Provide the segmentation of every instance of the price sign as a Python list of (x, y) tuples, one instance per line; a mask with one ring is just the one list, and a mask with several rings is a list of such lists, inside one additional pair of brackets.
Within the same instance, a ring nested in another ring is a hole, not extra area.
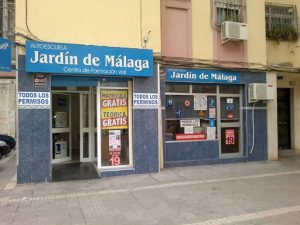
[(121, 164), (121, 158), (120, 160), (121, 152), (121, 130), (110, 130), (109, 133), (109, 156), (110, 154), (109, 161), (111, 166), (117, 166)]
[(235, 143), (235, 136), (234, 129), (227, 129), (225, 133), (226, 145), (234, 145)]
[(110, 157), (109, 159), (111, 166), (117, 166), (121, 164), (120, 153), (121, 155), (121, 149), (117, 151), (116, 150), (112, 151), (110, 151)]

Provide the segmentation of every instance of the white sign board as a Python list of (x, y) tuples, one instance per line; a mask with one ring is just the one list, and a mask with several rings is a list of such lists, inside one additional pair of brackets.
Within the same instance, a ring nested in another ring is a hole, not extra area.
[(158, 108), (159, 104), (159, 100), (158, 95), (157, 93), (134, 93), (133, 96), (133, 104), (134, 108), (141, 108), (145, 109), (149, 108)]
[(200, 125), (200, 119), (195, 119), (193, 120), (180, 120), (180, 126), (183, 127), (199, 127)]
[(41, 109), (50, 108), (51, 101), (50, 98), (51, 95), (50, 92), (18, 92), (18, 108), (38, 109)]
[(207, 127), (207, 140), (215, 140), (216, 138), (216, 127)]
[(188, 127), (184, 127), (184, 134), (193, 134), (194, 129), (192, 128), (194, 127), (192, 127), (186, 126)]
[(196, 94), (194, 97), (194, 110), (207, 110), (207, 97), (206, 95), (202, 95)]

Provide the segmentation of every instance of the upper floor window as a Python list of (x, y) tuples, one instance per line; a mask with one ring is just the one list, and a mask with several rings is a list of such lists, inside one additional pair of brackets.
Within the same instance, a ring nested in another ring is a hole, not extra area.
[(245, 5), (242, 3), (245, 1), (241, 0), (215, 0), (216, 11), (215, 15), (215, 22), (217, 26), (220, 26), (222, 22), (227, 21), (240, 22), (244, 22), (244, 11)]
[(297, 41), (299, 35), (298, 22), (297, 9), (295, 5), (287, 5), (270, 3), (266, 3), (265, 8), (266, 30), (266, 34), (267, 38), (271, 40), (282, 41)]

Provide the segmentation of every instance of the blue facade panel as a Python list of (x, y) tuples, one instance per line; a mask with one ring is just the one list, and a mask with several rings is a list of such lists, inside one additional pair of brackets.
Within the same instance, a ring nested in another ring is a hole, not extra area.
[[(48, 109), (18, 109), (18, 142), (19, 162), (17, 170), (17, 179), (18, 183), (23, 183), (45, 181), (51, 181), (52, 177), (51, 166), (51, 154), (50, 149), (51, 145), (50, 143), (51, 139), (50, 132), (50, 108)], [(19, 62), (18, 91), (21, 92), (25, 91), (44, 92), (50, 91), (50, 84), (44, 87), (34, 87), (33, 82), (33, 75), (23, 72), (25, 69), (25, 56), (19, 56)]]
[[(158, 135), (158, 109), (152, 109), (134, 109), (133, 116), (134, 114), (133, 123), (133, 134), (134, 156), (134, 165), (136, 173), (155, 172), (159, 172), (159, 155), (158, 149), (159, 144)], [(152, 77), (147, 79), (139, 78), (134, 78), (134, 93), (158, 93), (157, 86), (158, 79), (157, 76), (158, 71), (156, 66), (154, 66), (154, 72)]]

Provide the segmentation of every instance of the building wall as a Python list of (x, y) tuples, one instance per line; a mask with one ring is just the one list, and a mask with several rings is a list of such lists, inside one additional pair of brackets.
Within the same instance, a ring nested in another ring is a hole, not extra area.
[[(32, 33), (41, 40), (51, 42), (59, 42), (96, 45), (105, 46), (132, 47), (139, 48), (144, 47), (142, 40), (143, 36), (149, 34), (147, 48), (151, 48), (156, 52), (160, 52), (160, 0), (154, 0), (92, 0), (84, 2), (81, 1), (76, 3), (72, 0), (54, 0), (50, 1), (46, 0), (34, 0), (28, 1), (20, 0), (16, 0), (16, 32), (31, 36), (26, 28), (26, 7), (25, 3), (28, 2), (27, 9), (27, 24)], [(21, 40), (19, 35), (17, 41)]]
[(211, 25), (211, 11), (210, 9), (211, 5), (210, 1), (206, 1), (192, 0), (192, 34), (193, 58), (204, 59), (213, 59), (213, 54), (212, 47), (213, 49), (212, 30), (213, 32)]
[(0, 130), (0, 134), (10, 135), (11, 136), (16, 137), (15, 120), (15, 116), (16, 104), (15, 100), (16, 98), (16, 82), (14, 78), (8, 79), (5, 78), (1, 78), (0, 81)]
[[(291, 120), (291, 148), (296, 151), (300, 153), (300, 142), (299, 138), (300, 126), (298, 122), (300, 118), (300, 104), (299, 100), (300, 96), (300, 84), (299, 73), (279, 72), (273, 72), (270, 76), (273, 81), (276, 79), (275, 85), (279, 88), (286, 88), (290, 89), (291, 97), (290, 95), (291, 100), (290, 104), (291, 114), (290, 116)], [(300, 60), (299, 62), (300, 54), (300, 37), (296, 42), (288, 41), (278, 41), (267, 40), (266, 50), (267, 56), (267, 61), (269, 66), (274, 68), (279, 66), (281, 69), (298, 68), (300, 67)], [(267, 3), (285, 4), (296, 5), (298, 12), (299, 17), (300, 1), (298, 0), (268, 0)], [(277, 127), (276, 130), (273, 124), (269, 124), (268, 130), (274, 137), (276, 132), (276, 142), (277, 140)], [(277, 123), (277, 104), (275, 109), (270, 110), (274, 113), (269, 113), (270, 117), (274, 117), (272, 121)], [(274, 141), (271, 145), (275, 145)], [(275, 118), (275, 114), (276, 116), (276, 121)], [(276, 101), (276, 95), (275, 98)]]
[(280, 78), (277, 81), (277, 88), (287, 88), (291, 90), (290, 102), (291, 116), (290, 114), (291, 120), (291, 148), (295, 150), (296, 152), (300, 153), (300, 140), (299, 136), (300, 132), (300, 125), (298, 121), (300, 120), (300, 100), (299, 102), (300, 94), (300, 81), (299, 74), (293, 73), (295, 74), (289, 73), (279, 72), (275, 75)]
[[(300, 38), (297, 39), (299, 40), (295, 42), (283, 41), (278, 42), (274, 41), (267, 41), (267, 47), (266, 45), (267, 53), (267, 60), (269, 65), (280, 65), (290, 67), (295, 67), (299, 68), (300, 66), (300, 47), (299, 49), (300, 43)], [(287, 4), (296, 5), (298, 12), (298, 17), (300, 14), (299, 12), (300, 8), (300, 1), (298, 0), (269, 0), (266, 2), (272, 3)]]
[(260, 68), (265, 65), (267, 61), (266, 50), (265, 26), (265, 13), (264, 0), (257, 0), (253, 1), (249, 0), (246, 2), (247, 12), (248, 37), (247, 46), (248, 44), (248, 57), (249, 67)]
[[(239, 42), (229, 42), (223, 45), (220, 39), (220, 29), (214, 25), (213, 13), (215, 5), (212, 0), (210, 1), (205, 1), (191, 0), (192, 14), (192, 58), (210, 60), (230, 61), (247, 62), (254, 64), (253, 67), (261, 66), (266, 64), (266, 56), (265, 25), (260, 21), (264, 21), (264, 0), (252, 1), (247, 1), (246, 6), (246, 22), (248, 26), (248, 39), (245, 43)], [(178, 0), (176, 1), (172, 0), (164, 2), (181, 2)], [(262, 51), (257, 51), (257, 49), (262, 49)]]

